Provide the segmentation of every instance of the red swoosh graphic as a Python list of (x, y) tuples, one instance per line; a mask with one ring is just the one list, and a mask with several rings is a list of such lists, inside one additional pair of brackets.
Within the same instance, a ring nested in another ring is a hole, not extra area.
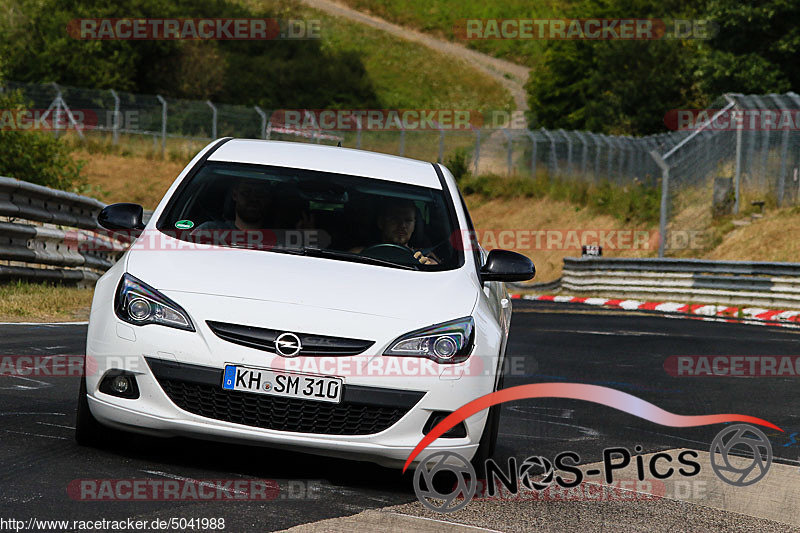
[(676, 427), (692, 427), (727, 422), (741, 422), (759, 425), (782, 431), (778, 426), (759, 418), (747, 415), (731, 414), (702, 415), (692, 416), (673, 414), (632, 395), (613, 389), (596, 385), (569, 383), (538, 383), (517, 386), (487, 394), (468, 403), (449, 415), (431, 430), (416, 446), (405, 463), (403, 470), (405, 472), (414, 459), (431, 443), (454, 426), (471, 416), (494, 405), (516, 400), (534, 398), (557, 398), (582, 400), (605, 405), (661, 425)]

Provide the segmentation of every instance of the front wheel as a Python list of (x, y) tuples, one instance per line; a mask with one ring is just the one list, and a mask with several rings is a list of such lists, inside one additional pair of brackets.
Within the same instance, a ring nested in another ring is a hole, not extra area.
[[(486, 479), (485, 465), (487, 460), (491, 458), (494, 454), (498, 437), (501, 405), (500, 404), (490, 407), (488, 417), (480, 440), (478, 449), (471, 461), (477, 475), (478, 479)], [(501, 390), (504, 386), (504, 376), (501, 375), (496, 390)]]
[(79, 390), (76, 423), (76, 428), (75, 437), (78, 444), (82, 446), (96, 447), (104, 444), (109, 430), (103, 427), (92, 414), (88, 403), (86, 382), (85, 377), (82, 376)]

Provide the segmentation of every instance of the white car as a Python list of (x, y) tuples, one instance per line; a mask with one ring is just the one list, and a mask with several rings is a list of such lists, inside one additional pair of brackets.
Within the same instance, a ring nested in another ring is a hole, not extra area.
[[(171, 186), (145, 227), (142, 208), (134, 204), (110, 204), (97, 219), (107, 230), (132, 232), (139, 237), (121, 259), (97, 282), (88, 328), (86, 378), (81, 381), (76, 436), (80, 444), (99, 445), (116, 429), (160, 436), (183, 436), (263, 445), (397, 466), (402, 464), (424, 435), (449, 412), (500, 387), (512, 304), (503, 282), (532, 279), (535, 267), (527, 257), (501, 249), (486, 253), (474, 244), (472, 223), (452, 174), (442, 165), (364, 151), (310, 144), (224, 138), (211, 143), (191, 161)], [(429, 454), (446, 448), (473, 460), (490, 456), (497, 436), (498, 409), (473, 415), (428, 447), (415, 464)]]

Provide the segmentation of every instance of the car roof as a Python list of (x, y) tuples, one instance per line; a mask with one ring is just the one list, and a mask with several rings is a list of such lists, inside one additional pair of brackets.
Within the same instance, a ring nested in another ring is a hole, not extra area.
[(265, 165), (321, 171), (379, 179), (426, 187), (441, 190), (441, 185), (433, 165), (428, 162), (368, 151), (299, 142), (291, 142), (245, 139), (232, 139), (221, 146), (208, 157), (208, 161), (233, 162)]

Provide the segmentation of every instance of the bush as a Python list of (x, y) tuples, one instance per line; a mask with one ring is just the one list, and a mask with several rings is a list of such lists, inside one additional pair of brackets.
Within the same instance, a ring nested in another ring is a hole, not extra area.
[[(71, 157), (72, 150), (70, 146), (60, 141), (49, 133), (22, 131), (4, 128), (5, 121), (13, 117), (13, 110), (25, 108), (19, 95), (14, 93), (0, 93), (0, 176), (10, 177), (46, 186), (64, 190), (76, 190), (85, 184), (85, 179), (80, 172), (84, 162), (77, 162)], [(4, 118), (1, 114), (8, 114)]]
[(464, 148), (459, 148), (455, 150), (453, 154), (446, 159), (445, 166), (450, 170), (457, 182), (461, 182), (463, 178), (469, 174), (469, 156), (468, 151)]

